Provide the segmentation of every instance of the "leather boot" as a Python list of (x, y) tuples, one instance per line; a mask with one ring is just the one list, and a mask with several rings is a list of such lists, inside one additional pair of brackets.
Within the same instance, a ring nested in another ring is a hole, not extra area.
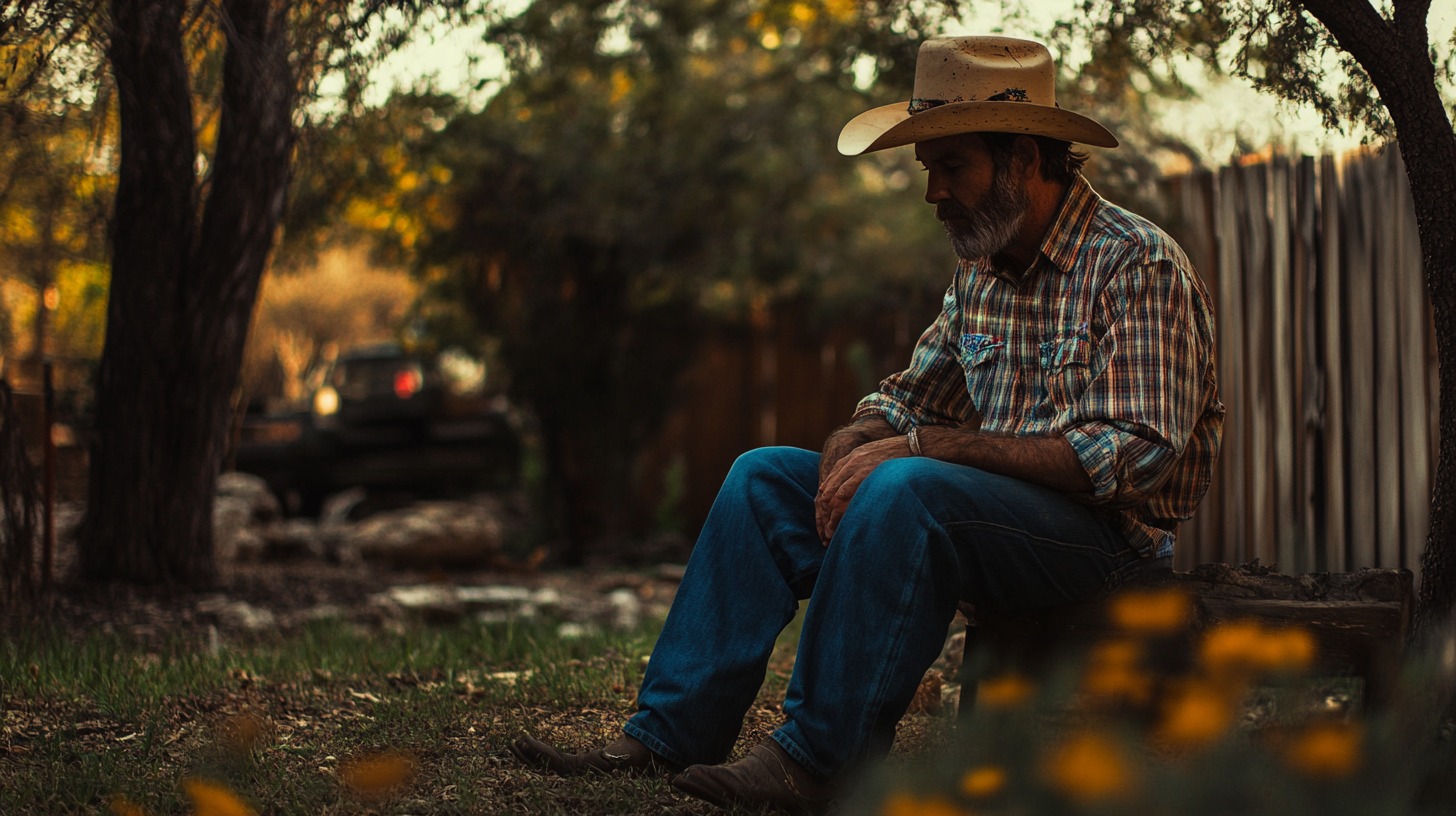
[(832, 800), (832, 788), (830, 784), (817, 778), (797, 762), (773, 738), (767, 738), (742, 759), (726, 765), (692, 765), (672, 780), (673, 786), (685, 793), (710, 802), (724, 809), (736, 807), (769, 808), (792, 813), (816, 813), (825, 809)]
[(603, 748), (575, 754), (565, 753), (551, 745), (528, 735), (524, 735), (512, 743), (511, 752), (524, 763), (548, 770), (562, 776), (569, 776), (595, 772), (599, 773), (637, 775), (675, 773), (678, 767), (653, 752), (644, 744), (631, 736), (625, 735)]

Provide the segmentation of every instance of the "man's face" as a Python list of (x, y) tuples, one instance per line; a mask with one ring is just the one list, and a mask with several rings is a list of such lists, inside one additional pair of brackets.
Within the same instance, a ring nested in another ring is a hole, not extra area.
[(963, 134), (916, 144), (916, 156), (928, 173), (926, 201), (936, 206), (936, 216), (943, 222), (957, 256), (969, 261), (990, 257), (1003, 251), (1018, 233), (1030, 204), (1030, 198), (1024, 182), (1014, 176), (1011, 157), (997, 165), (985, 140), (977, 134)]

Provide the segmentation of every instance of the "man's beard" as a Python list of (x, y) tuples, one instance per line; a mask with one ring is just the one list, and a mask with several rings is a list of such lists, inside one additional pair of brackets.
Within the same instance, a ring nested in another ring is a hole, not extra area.
[[(962, 259), (972, 261), (991, 257), (1003, 251), (1013, 240), (1020, 228), (1030, 206), (1030, 197), (1025, 185), (1016, 183), (1009, 166), (998, 166), (994, 174), (991, 188), (978, 204), (968, 209), (953, 201), (943, 201), (937, 204), (936, 215), (944, 225), (955, 252)], [(952, 223), (952, 218), (965, 219)]]

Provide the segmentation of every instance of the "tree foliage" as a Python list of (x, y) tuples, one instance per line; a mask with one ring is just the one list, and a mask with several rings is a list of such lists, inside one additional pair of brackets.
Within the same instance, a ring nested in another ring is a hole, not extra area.
[[(422, 248), (425, 277), (432, 296), (424, 311), (437, 328), (497, 338), (515, 397), (536, 419), (546, 470), (548, 519), (561, 519), (568, 560), (581, 560), (588, 545), (626, 534), (636, 456), (672, 404), (674, 384), (708, 315), (739, 317), (783, 299), (811, 295), (826, 300), (897, 278), (918, 292), (944, 284), (926, 270), (947, 268), (949, 258), (931, 220), (915, 207), (883, 206), (885, 197), (914, 195), (903, 155), (862, 166), (837, 156), (831, 146), (842, 123), (868, 103), (860, 80), (873, 73), (885, 88), (908, 89), (917, 44), (953, 11), (904, 3), (758, 2), (751, 0), (575, 0), (536, 4), (496, 22), (487, 36), (505, 51), (510, 79), (481, 113), (457, 117), (426, 150), (424, 179), (448, 179), (446, 228), (430, 232)], [(885, 241), (902, 229), (927, 241)]]
[[(54, 72), (69, 76), (71, 96), (111, 88), (118, 113), (117, 180), (109, 234), (111, 269), (106, 331), (96, 383), (96, 413), (86, 520), (80, 533), (80, 572), (88, 578), (174, 584), (205, 583), (213, 577), (211, 507), (254, 302), (281, 223), (295, 155), (296, 129), (325, 79), (340, 77), (337, 110), (357, 109), (371, 68), (429, 14), (454, 20), (477, 8), (470, 0), (355, 2), (351, 0), (223, 0), (217, 3), (170, 0), (19, 0), (0, 13), (0, 43), (11, 66), (5, 92), (58, 105), (71, 100), (47, 96), (45, 79)], [(105, 66), (110, 83), (87, 82)]]

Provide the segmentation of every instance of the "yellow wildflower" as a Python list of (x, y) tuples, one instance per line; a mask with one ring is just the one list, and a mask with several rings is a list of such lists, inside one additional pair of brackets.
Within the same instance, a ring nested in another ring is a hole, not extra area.
[(108, 803), (109, 809), (113, 816), (145, 816), (145, 811), (140, 805), (123, 795), (117, 795), (112, 797)]
[(1146, 702), (1152, 695), (1153, 679), (1142, 667), (1142, 644), (1133, 641), (1115, 640), (1097, 644), (1091, 652), (1082, 682), (1082, 690), (1088, 695), (1098, 700), (1139, 704)]
[(401, 753), (384, 753), (359, 758), (346, 763), (340, 770), (340, 778), (344, 785), (359, 795), (372, 798), (382, 797), (392, 793), (405, 785), (414, 776), (415, 762), (412, 757)]
[(182, 785), (186, 794), (192, 803), (193, 816), (257, 816), (256, 812), (242, 801), (230, 790), (216, 783), (201, 779), (191, 778), (183, 781)]
[(979, 706), (996, 709), (1006, 709), (1019, 707), (1027, 702), (1035, 692), (1035, 688), (1031, 681), (1023, 675), (1010, 673), (980, 681), (977, 686), (976, 702)]
[(1177, 632), (1186, 626), (1192, 610), (1191, 600), (1187, 593), (1176, 589), (1160, 590), (1126, 591), (1115, 596), (1110, 603), (1110, 617), (1115, 626), (1132, 634), (1151, 635), (1167, 635)]
[(1291, 671), (1304, 668), (1312, 662), (1316, 649), (1314, 638), (1308, 631), (1294, 627), (1266, 628), (1256, 621), (1235, 621), (1215, 627), (1206, 634), (1200, 649), (1200, 660), (1211, 670), (1216, 672), (1245, 671)]
[(975, 799), (986, 798), (996, 795), (1004, 789), (1007, 781), (1007, 771), (1001, 766), (982, 766), (970, 770), (961, 777), (960, 790), (966, 797)]
[(1086, 731), (1073, 735), (1051, 751), (1042, 768), (1051, 784), (1066, 796), (1082, 802), (1102, 801), (1126, 796), (1133, 791), (1135, 784), (1133, 765), (1122, 745), (1111, 737), (1095, 731)]
[(1338, 723), (1320, 723), (1307, 728), (1285, 748), (1284, 755), (1286, 762), (1299, 771), (1311, 777), (1330, 779), (1346, 776), (1356, 771), (1362, 762), (1362, 750), (1363, 730), (1357, 725)]
[(1213, 743), (1225, 733), (1232, 723), (1235, 712), (1235, 695), (1228, 689), (1206, 681), (1191, 681), (1181, 685), (1166, 700), (1161, 720), (1154, 733), (1155, 738), (1170, 746), (1178, 748), (1201, 748)]
[(967, 812), (942, 797), (932, 795), (922, 798), (912, 793), (900, 791), (892, 794), (882, 802), (881, 816), (968, 816)]

